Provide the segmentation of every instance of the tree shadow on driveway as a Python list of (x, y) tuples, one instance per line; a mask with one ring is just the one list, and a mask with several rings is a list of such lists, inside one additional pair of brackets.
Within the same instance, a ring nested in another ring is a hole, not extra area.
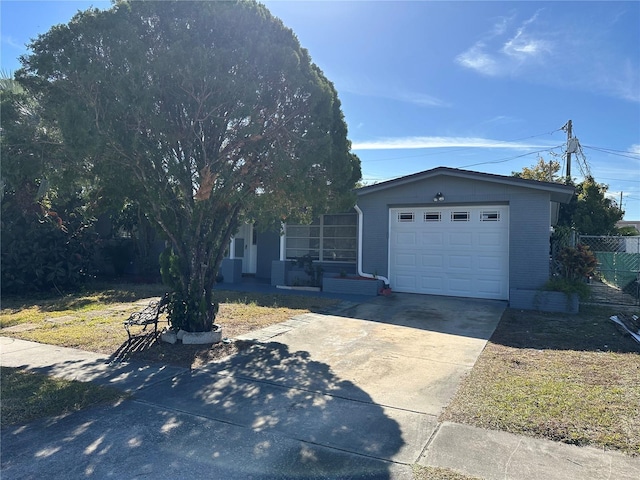
[[(399, 424), (384, 408), (371, 402), (350, 400), (356, 386), (335, 376), (328, 365), (312, 360), (306, 352), (291, 352), (282, 344), (256, 344), (243, 355), (232, 356), (205, 369), (176, 375), (135, 391), (134, 398), (112, 406), (95, 408), (58, 418), (51, 418), (2, 431), (2, 463), (3, 479), (40, 477), (44, 471), (49, 478), (131, 478), (143, 475), (153, 478), (360, 478), (389, 479), (400, 468), (410, 471), (409, 466), (394, 464), (405, 443)], [(279, 382), (283, 376), (298, 383), (296, 388), (284, 386)], [(362, 398), (367, 395), (360, 391), (357, 397)]]

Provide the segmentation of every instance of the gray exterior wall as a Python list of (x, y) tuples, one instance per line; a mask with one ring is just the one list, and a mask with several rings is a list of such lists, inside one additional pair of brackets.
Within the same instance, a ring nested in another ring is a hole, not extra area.
[(549, 270), (550, 206), (550, 192), (496, 182), (440, 175), (401, 185), (392, 186), (376, 191), (365, 193), (358, 196), (357, 204), (363, 212), (363, 272), (388, 276), (389, 216), (389, 208), (407, 206), (433, 206), (433, 196), (440, 191), (445, 197), (445, 201), (437, 204), (442, 206), (496, 204), (509, 205), (509, 282), (510, 290), (519, 289), (535, 290), (541, 287), (548, 278)]
[(271, 278), (272, 261), (279, 260), (280, 250), (280, 236), (279, 232), (271, 231), (264, 232), (260, 231), (257, 234), (257, 253), (256, 278), (260, 278), (267, 279)]

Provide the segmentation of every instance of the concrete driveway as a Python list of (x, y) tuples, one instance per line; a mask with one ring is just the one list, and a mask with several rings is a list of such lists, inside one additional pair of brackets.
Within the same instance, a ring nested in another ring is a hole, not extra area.
[[(279, 326), (255, 332), (248, 336), (261, 341), (245, 352), (193, 372), (183, 371), (158, 376), (155, 381), (126, 382), (143, 375), (145, 366), (137, 366), (135, 372), (126, 372), (126, 366), (104, 368), (96, 380), (115, 385), (126, 384), (134, 393), (133, 399), (114, 407), (95, 408), (59, 419), (51, 419), (2, 432), (2, 478), (32, 478), (45, 471), (49, 478), (130, 478), (147, 475), (154, 478), (412, 478), (411, 465), (417, 461), (437, 427), (437, 415), (449, 403), (461, 379), (472, 367), (495, 328), (506, 306), (505, 302), (400, 294), (350, 306), (333, 315), (307, 314)], [(34, 362), (31, 368), (38, 368), (33, 351), (27, 360), (3, 355), (3, 364)]]

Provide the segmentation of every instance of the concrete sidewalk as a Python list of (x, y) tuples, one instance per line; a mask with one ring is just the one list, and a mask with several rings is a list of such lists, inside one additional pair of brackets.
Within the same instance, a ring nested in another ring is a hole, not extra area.
[[(303, 390), (283, 387), (265, 379), (251, 382), (223, 376), (219, 371), (191, 371), (170, 366), (138, 364), (134, 362), (109, 364), (109, 357), (83, 351), (0, 337), (1, 365), (23, 368), (70, 380), (89, 381), (111, 386), (133, 393), (133, 398), (120, 405), (90, 409), (59, 419), (49, 419), (21, 427), (2, 429), (2, 479), (34, 477), (46, 470), (49, 478), (130, 478), (141, 475), (163, 478), (360, 478), (412, 479), (411, 463), (448, 468), (484, 479), (620, 479), (637, 480), (640, 476), (640, 459), (594, 448), (573, 446), (446, 422), (435, 426), (435, 433), (425, 440), (417, 455), (407, 454), (390, 461), (386, 451), (402, 452), (401, 444), (384, 444), (391, 437), (408, 441), (405, 433), (398, 437), (395, 419), (400, 415), (413, 415), (411, 411), (378, 412), (375, 404), (361, 400), (350, 402), (340, 394), (343, 382), (328, 387), (335, 390), (332, 397), (312, 386)], [(269, 417), (273, 404), (264, 399), (275, 397), (296, 400), (285, 408), (302, 410), (333, 402), (335, 406), (319, 411), (320, 422), (342, 415), (339, 432), (332, 428), (305, 431), (311, 419), (304, 415), (279, 418)], [(199, 399), (223, 394), (228, 407), (226, 418), (219, 418)], [(389, 424), (374, 432), (348, 430), (350, 419), (357, 423), (360, 418)], [(294, 320), (263, 336), (267, 338), (309, 323), (309, 318)], [(245, 421), (247, 401), (260, 415)], [(269, 421), (280, 422), (279, 429), (268, 428)], [(333, 439), (325, 443), (323, 435)]]

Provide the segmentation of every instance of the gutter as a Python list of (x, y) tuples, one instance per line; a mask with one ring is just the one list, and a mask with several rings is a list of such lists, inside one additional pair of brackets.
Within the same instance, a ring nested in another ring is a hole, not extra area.
[(374, 275), (362, 272), (362, 256), (363, 248), (362, 250), (363, 232), (363, 213), (357, 204), (354, 207), (358, 215), (358, 239), (357, 262), (357, 272), (359, 276), (367, 278), (384, 280), (383, 281), (386, 287), (389, 285), (389, 281), (386, 277), (378, 275)]

